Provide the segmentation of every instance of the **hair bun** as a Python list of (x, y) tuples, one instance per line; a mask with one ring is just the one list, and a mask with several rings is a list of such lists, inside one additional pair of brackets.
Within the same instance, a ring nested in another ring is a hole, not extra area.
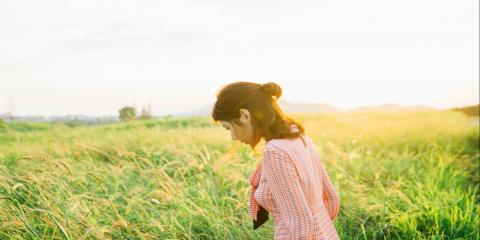
[(261, 85), (260, 89), (266, 93), (267, 94), (274, 97), (276, 99), (280, 98), (282, 94), (282, 90), (280, 86), (277, 83), (273, 82), (268, 82), (270, 83), (261, 84)]

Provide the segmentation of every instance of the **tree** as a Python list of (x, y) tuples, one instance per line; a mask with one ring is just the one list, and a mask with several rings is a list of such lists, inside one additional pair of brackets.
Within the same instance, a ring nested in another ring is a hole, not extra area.
[(144, 108), (143, 107), (142, 112), (140, 118), (141, 119), (151, 119), (152, 117), (151, 112), (148, 110)]
[(136, 116), (136, 111), (134, 107), (129, 106), (125, 106), (119, 110), (119, 118), (123, 121), (127, 121), (134, 120)]
[(149, 99), (147, 107), (144, 106), (142, 109), (142, 110), (141, 114), (139, 118), (142, 119), (151, 119), (153, 118), (151, 104), (150, 100)]

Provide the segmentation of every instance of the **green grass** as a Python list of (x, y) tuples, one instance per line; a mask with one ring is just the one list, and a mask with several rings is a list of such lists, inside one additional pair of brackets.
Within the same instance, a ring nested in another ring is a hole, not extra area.
[[(273, 220), (256, 230), (252, 230), (252, 223), (247, 213), (248, 193), (248, 177), (262, 158), (247, 147), (231, 141), (227, 132), (206, 118), (163, 119), (87, 126), (56, 123), (4, 123), (0, 132), (0, 239), (257, 239), (273, 239)], [(335, 224), (342, 239), (480, 239), (479, 222), (479, 183), (479, 127), (461, 113), (450, 111), (430, 113), (398, 113), (394, 114), (372, 113), (297, 115), (314, 141), (341, 198), (341, 210)]]

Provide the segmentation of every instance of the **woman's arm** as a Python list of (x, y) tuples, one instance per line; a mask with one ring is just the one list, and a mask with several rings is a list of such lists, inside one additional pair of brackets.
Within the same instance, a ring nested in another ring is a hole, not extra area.
[(320, 162), (320, 167), (322, 176), (323, 194), (323, 201), (329, 215), (332, 221), (336, 218), (339, 212), (340, 208), (340, 200), (338, 194), (333, 186), (328, 174), (325, 169), (323, 164), (319, 158)]
[(282, 218), (285, 218), (288, 224), (289, 234), (289, 239), (302, 240), (309, 240), (313, 238), (314, 224), (312, 215), (301, 187), (299, 178), (295, 167), (293, 161), (284, 150), (273, 147), (266, 147), (264, 154), (264, 173), (265, 173), (272, 192), (273, 198), (278, 207)]

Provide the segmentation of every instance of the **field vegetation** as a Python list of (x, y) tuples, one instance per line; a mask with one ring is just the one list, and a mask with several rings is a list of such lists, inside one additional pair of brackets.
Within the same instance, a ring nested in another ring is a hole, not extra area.
[[(252, 222), (247, 213), (248, 193), (248, 177), (261, 160), (262, 144), (258, 148), (258, 153), (253, 152), (246, 146), (231, 141), (229, 133), (206, 117), (164, 118), (89, 126), (48, 123), (5, 122), (0, 125), (0, 239), (273, 239), (273, 220), (256, 230), (252, 230)], [(479, 175), (480, 149), (478, 120), (453, 111), (438, 112), (316, 114), (293, 115), (305, 125), (307, 134), (313, 139), (330, 176), (341, 197), (341, 210), (335, 224), (342, 239), (480, 239)]]

